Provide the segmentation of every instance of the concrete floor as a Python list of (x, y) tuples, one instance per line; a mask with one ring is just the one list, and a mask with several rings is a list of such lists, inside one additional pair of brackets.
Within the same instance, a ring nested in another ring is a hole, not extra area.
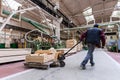
[(51, 68), (47, 70), (32, 69), (21, 72), (4, 78), (0, 79), (1, 80), (120, 80), (120, 64), (119, 64), (115, 61), (102, 50), (100, 49), (96, 49), (94, 53), (94, 59), (95, 63), (96, 63), (94, 67), (91, 67), (89, 63), (86, 65), (87, 69), (85, 70), (81, 70), (80, 68), (80, 64), (81, 62), (84, 58), (87, 52), (88, 51), (81, 51), (76, 54), (73, 55), (66, 58), (65, 63), (66, 61), (66, 66), (63, 68)]

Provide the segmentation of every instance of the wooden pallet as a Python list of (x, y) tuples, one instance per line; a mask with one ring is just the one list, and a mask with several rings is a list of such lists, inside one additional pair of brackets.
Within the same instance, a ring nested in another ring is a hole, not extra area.
[(48, 69), (49, 67), (49, 65), (47, 64), (43, 64), (35, 62), (27, 62), (29, 63), (24, 63), (25, 66), (31, 68), (44, 69)]

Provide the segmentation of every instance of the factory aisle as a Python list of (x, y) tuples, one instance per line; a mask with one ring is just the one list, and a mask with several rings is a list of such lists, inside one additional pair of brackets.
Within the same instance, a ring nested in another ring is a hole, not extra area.
[(86, 65), (87, 69), (85, 70), (81, 70), (80, 68), (80, 64), (83, 59), (85, 56), (87, 52), (88, 51), (81, 51), (74, 55), (67, 57), (65, 61), (66, 62), (66, 66), (63, 68), (51, 68), (47, 70), (31, 69), (15, 74), (1, 79), (0, 80), (120, 80), (120, 75), (119, 77), (120, 71), (120, 64), (119, 64), (115, 61), (102, 50), (100, 49), (96, 49), (94, 53), (94, 57), (95, 63), (96, 63), (94, 67), (91, 67), (89, 63)]

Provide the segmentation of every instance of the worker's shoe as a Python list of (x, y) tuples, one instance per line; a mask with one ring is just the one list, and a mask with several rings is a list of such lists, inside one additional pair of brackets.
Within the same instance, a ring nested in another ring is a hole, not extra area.
[(95, 64), (96, 63), (91, 63), (91, 66), (94, 66)]
[(84, 65), (80, 65), (80, 66), (84, 71), (86, 68), (86, 66)]

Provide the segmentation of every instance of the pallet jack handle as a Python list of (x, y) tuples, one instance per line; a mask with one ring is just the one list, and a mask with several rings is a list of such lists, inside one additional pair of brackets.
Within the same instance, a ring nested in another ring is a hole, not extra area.
[(80, 43), (82, 42), (80, 41), (77, 43), (65, 53), (64, 52), (64, 57), (66, 55), (75, 47)]
[(65, 55), (66, 55), (76, 46), (80, 43), (82, 42), (80, 41), (77, 43), (65, 53), (64, 54), (59, 56), (58, 59), (59, 61), (63, 61), (65, 59)]

